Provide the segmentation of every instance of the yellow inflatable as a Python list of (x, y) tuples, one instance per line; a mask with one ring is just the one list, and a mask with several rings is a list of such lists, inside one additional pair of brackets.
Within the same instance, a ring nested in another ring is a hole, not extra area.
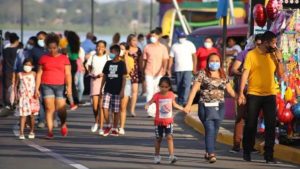
[(286, 101), (291, 101), (293, 97), (293, 92), (291, 88), (289, 86), (286, 90), (285, 95), (284, 97)]

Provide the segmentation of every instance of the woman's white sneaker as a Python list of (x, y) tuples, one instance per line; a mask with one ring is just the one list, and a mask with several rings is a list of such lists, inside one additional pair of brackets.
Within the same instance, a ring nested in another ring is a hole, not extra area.
[(160, 155), (156, 155), (155, 157), (154, 155), (154, 163), (156, 164), (160, 164), (161, 158), (161, 156)]
[(25, 140), (25, 136), (23, 135), (19, 135), (19, 140)]
[(125, 135), (125, 131), (124, 128), (119, 128), (119, 134), (121, 135)]
[(103, 129), (99, 129), (99, 135), (102, 136), (104, 135), (104, 130)]
[(169, 163), (172, 164), (176, 163), (178, 159), (177, 158), (176, 156), (172, 155), (170, 155), (169, 159)]
[(93, 132), (93, 133), (97, 131), (98, 129), (98, 124), (96, 123), (92, 125), (94, 126), (91, 127), (91, 132)]
[(35, 138), (35, 134), (33, 133), (29, 133), (28, 138), (30, 139), (34, 139)]

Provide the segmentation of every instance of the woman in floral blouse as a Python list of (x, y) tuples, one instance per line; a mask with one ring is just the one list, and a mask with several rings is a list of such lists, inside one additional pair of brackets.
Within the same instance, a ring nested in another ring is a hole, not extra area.
[(201, 70), (195, 79), (187, 104), (185, 108), (185, 112), (190, 112), (191, 107), (192, 103), (197, 91), (200, 89), (200, 96), (198, 110), (198, 115), (204, 126), (205, 130), (205, 144), (206, 150), (205, 159), (209, 160), (210, 164), (216, 162), (216, 157), (214, 152), (215, 144), (220, 124), (223, 119), (225, 110), (225, 101), (224, 94), (226, 90), (231, 97), (237, 97), (227, 78), (224, 70), (221, 66), (221, 62), (220, 58), (217, 53), (213, 53), (208, 56), (207, 61), (207, 65), (205, 70)]

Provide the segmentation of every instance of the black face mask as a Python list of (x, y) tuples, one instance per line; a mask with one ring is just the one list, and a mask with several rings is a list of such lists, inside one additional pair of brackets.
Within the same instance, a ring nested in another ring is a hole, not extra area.
[(276, 51), (278, 49), (276, 47), (274, 48), (270, 46), (268, 48), (267, 46), (267, 51), (268, 53), (272, 53)]

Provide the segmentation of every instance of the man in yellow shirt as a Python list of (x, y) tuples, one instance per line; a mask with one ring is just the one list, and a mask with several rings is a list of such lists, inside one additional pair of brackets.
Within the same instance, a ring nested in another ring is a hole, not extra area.
[[(265, 146), (264, 148), (265, 152), (264, 157), (267, 163), (277, 163), (273, 156), (275, 136), (276, 116), (276, 101), (275, 78), (275, 73), (277, 73), (278, 77), (282, 77), (283, 73), (282, 55), (280, 50), (276, 48), (276, 42), (277, 44), (276, 36), (273, 32), (267, 31), (262, 36), (262, 44), (249, 52), (246, 57), (240, 87), (238, 103), (241, 104), (245, 104), (247, 100), (247, 113), (245, 117), (245, 124), (243, 138), (243, 145), (244, 153), (243, 158), (247, 161), (251, 161), (251, 151), (255, 144), (255, 139), (257, 128), (257, 121), (260, 110), (264, 111), (263, 112), (265, 123)], [(247, 97), (246, 99), (243, 92), (247, 81), (248, 81), (248, 88)]]

